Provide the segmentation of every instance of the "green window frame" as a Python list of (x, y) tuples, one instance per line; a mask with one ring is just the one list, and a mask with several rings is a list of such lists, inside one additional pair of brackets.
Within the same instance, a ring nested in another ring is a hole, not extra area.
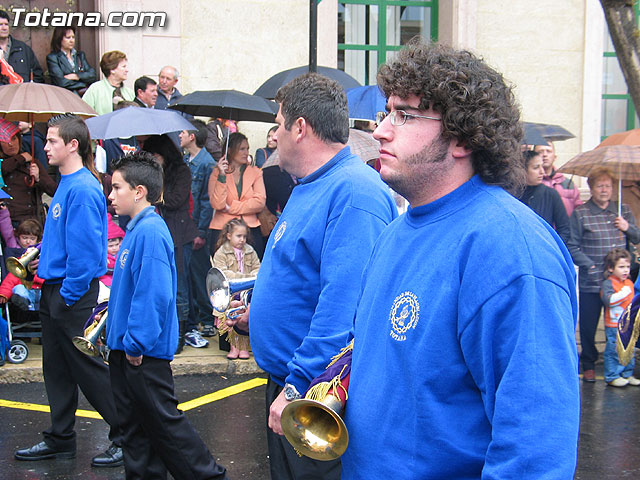
[[(367, 7), (376, 7), (378, 16), (377, 29), (377, 44), (361, 43), (348, 43), (340, 42), (340, 32), (338, 32), (338, 52), (356, 51), (377, 52), (377, 63), (376, 67), (387, 61), (388, 52), (400, 51), (403, 45), (391, 45), (387, 44), (387, 7), (419, 7), (430, 8), (430, 39), (434, 41), (438, 40), (438, 0), (427, 0), (423, 1), (413, 0), (338, 0), (339, 6), (355, 5), (359, 5)], [(371, 79), (369, 69), (365, 67), (364, 78), (365, 84), (375, 83), (375, 78)], [(364, 27), (368, 30), (369, 24)], [(365, 36), (369, 37), (368, 32)]]
[[(640, 127), (637, 114), (632, 100), (630, 94), (628, 92), (624, 94), (602, 93), (602, 101), (603, 119), (601, 130), (601, 140), (603, 140), (609, 135), (616, 132), (610, 132), (607, 134), (605, 121), (606, 100), (622, 100), (626, 102), (625, 115), (625, 129), (628, 130)], [(606, 58), (617, 58), (617, 53), (611, 50), (607, 51), (605, 46), (603, 49), (603, 77), (606, 69)], [(634, 2), (634, 9), (636, 18), (636, 22), (640, 17), (640, 6), (638, 2)], [(605, 21), (606, 34), (610, 43), (610, 40), (608, 28)], [(603, 78), (603, 90), (605, 82)]]

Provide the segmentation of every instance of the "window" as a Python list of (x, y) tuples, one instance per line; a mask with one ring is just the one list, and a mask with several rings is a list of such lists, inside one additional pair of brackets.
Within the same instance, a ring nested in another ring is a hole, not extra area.
[(385, 62), (415, 35), (420, 35), (426, 39), (437, 40), (438, 8), (438, 1), (400, 0), (338, 0), (338, 68), (351, 75), (364, 85), (375, 84), (375, 78), (379, 65)]
[[(640, 120), (636, 114), (633, 102), (628, 91), (606, 23), (605, 23), (603, 56), (604, 54), (603, 64), (602, 115), (601, 140), (612, 134), (640, 127)], [(637, 3), (634, 4), (636, 18), (638, 18), (639, 8)]]

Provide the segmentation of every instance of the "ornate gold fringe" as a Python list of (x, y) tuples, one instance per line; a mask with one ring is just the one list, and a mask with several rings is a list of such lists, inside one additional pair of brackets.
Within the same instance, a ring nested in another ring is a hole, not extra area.
[(108, 307), (105, 307), (104, 309), (96, 313), (93, 320), (91, 324), (85, 328), (84, 332), (83, 333), (84, 337), (90, 336), (89, 335), (99, 322), (100, 321), (95, 319), (95, 317), (99, 315), (100, 317), (107, 311)]
[(306, 392), (305, 399), (321, 401), (329, 395), (329, 391), (333, 390), (334, 392), (338, 389), (342, 389), (345, 395), (345, 400), (348, 399), (348, 392), (341, 382), (342, 375), (347, 366), (346, 364), (342, 369), (339, 375), (338, 375), (328, 382), (322, 382), (315, 385)]
[(352, 341), (345, 347), (336, 355), (332, 357), (331, 362), (327, 365), (326, 369), (327, 369), (337, 362), (340, 358), (348, 352), (353, 350), (354, 340), (353, 338)]
[(223, 336), (226, 332), (227, 336), (227, 340), (231, 345), (240, 350), (246, 351), (250, 350), (250, 340), (248, 335), (244, 335), (238, 334), (234, 328), (229, 326), (223, 321), (219, 322), (218, 331), (220, 336)]
[[(628, 365), (631, 361), (634, 355), (634, 349), (637, 341), (640, 334), (640, 310), (639, 308), (634, 321), (633, 329), (630, 341), (626, 349), (623, 346), (618, 332), (616, 338), (616, 349), (619, 359), (620, 365)], [(630, 308), (630, 306), (626, 308)], [(630, 316), (630, 310), (629, 313)]]

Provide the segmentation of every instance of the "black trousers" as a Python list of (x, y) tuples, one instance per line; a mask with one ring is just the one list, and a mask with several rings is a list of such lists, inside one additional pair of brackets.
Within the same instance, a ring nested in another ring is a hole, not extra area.
[(580, 292), (579, 297), (579, 327), (581, 346), (580, 362), (582, 366), (583, 370), (592, 370), (599, 355), (595, 345), (595, 337), (598, 324), (603, 305), (599, 293), (588, 293)]
[(76, 411), (78, 404), (78, 387), (90, 403), (110, 426), (109, 438), (118, 445), (122, 442), (118, 418), (111, 390), (108, 368), (101, 357), (91, 357), (79, 351), (72, 343), (73, 336), (83, 336), (84, 326), (97, 302), (98, 288), (98, 280), (94, 279), (87, 293), (70, 307), (66, 306), (59, 292), (61, 284), (43, 285), (40, 309), (40, 318), (42, 327), (43, 371), (46, 389), (51, 411), (51, 427), (43, 433), (46, 443), (53, 448), (68, 450), (75, 448), (76, 440), (74, 429)]
[(195, 321), (204, 325), (214, 325), (214, 318), (212, 314), (212, 306), (209, 300), (206, 290), (206, 277), (209, 270), (212, 266), (208, 242), (204, 246), (197, 250), (192, 251), (189, 267), (190, 275), (191, 288)]
[(177, 409), (178, 402), (175, 396), (173, 378), (169, 361), (145, 356), (140, 366), (131, 366), (123, 351), (111, 350), (109, 360), (109, 365), (114, 398), (123, 425), (123, 449), (126, 479), (166, 479), (167, 469), (176, 480), (189, 479), (227, 479), (225, 468), (217, 464), (205, 445), (182, 411)]
[(270, 460), (270, 471), (272, 480), (339, 480), (341, 476), (341, 460), (323, 461), (315, 460), (305, 456), (299, 456), (295, 450), (284, 436), (275, 434), (268, 426), (269, 410), (271, 405), (283, 388), (269, 377), (266, 389), (266, 407), (268, 451)]

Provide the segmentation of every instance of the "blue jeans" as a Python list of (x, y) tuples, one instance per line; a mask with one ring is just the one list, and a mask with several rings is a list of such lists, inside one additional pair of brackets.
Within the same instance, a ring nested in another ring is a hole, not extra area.
[(628, 365), (624, 366), (619, 363), (618, 355), (616, 349), (617, 327), (605, 327), (606, 341), (606, 345), (603, 357), (604, 359), (604, 378), (606, 382), (610, 382), (621, 376), (627, 378), (633, 374), (635, 363), (635, 358), (632, 358)]
[(177, 289), (176, 302), (178, 318), (180, 322), (185, 322), (188, 332), (193, 326), (188, 324), (190, 323), (189, 313), (191, 296), (189, 281), (189, 266), (192, 250), (192, 243), (183, 245), (183, 267), (181, 273), (178, 268), (177, 279)]

